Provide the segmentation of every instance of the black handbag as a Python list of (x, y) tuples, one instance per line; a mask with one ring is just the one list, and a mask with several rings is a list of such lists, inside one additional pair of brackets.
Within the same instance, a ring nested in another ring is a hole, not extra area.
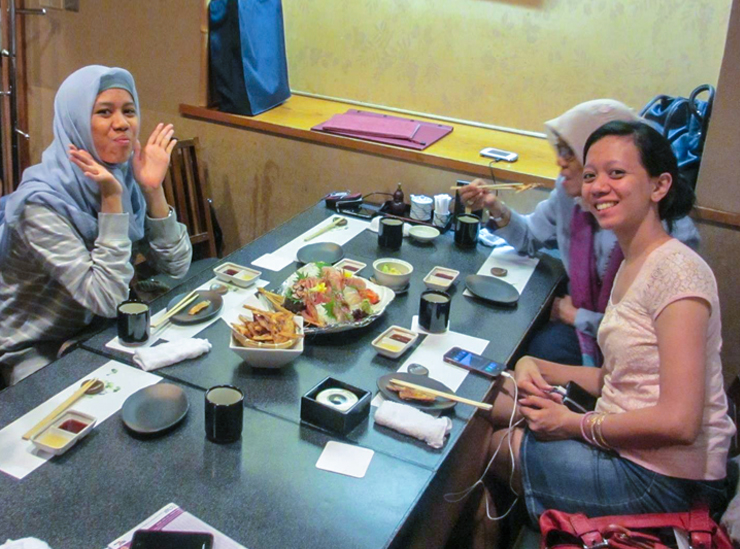
[[(678, 161), (679, 173), (694, 189), (695, 186), (711, 114), (715, 91), (714, 87), (708, 84), (704, 84), (694, 89), (688, 98), (659, 95), (652, 99), (642, 110), (640, 114), (644, 119), (652, 123), (669, 141)], [(704, 93), (708, 94), (706, 100), (697, 97)]]

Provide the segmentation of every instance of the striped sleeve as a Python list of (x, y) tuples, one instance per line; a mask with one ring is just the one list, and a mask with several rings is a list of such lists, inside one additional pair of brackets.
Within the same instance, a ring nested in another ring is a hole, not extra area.
[(29, 204), (25, 208), (17, 226), (17, 232), (27, 247), (53, 279), (60, 283), (81, 306), (97, 315), (105, 317), (116, 317), (116, 306), (128, 297), (129, 283), (133, 276), (133, 268), (130, 262), (131, 252), (131, 242), (128, 236), (128, 214), (98, 214), (98, 235), (90, 251), (80, 236), (66, 219), (44, 206)]

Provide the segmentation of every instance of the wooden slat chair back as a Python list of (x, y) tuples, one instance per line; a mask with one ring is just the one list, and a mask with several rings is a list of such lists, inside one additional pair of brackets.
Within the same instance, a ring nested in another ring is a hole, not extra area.
[(199, 258), (217, 257), (217, 253), (215, 237), (207, 195), (207, 187), (205, 179), (203, 166), (199, 158), (200, 152), (199, 139), (195, 138), (178, 140), (172, 154), (170, 165), (164, 184), (164, 190), (168, 203), (174, 207), (179, 221), (186, 225), (194, 250), (194, 257)]

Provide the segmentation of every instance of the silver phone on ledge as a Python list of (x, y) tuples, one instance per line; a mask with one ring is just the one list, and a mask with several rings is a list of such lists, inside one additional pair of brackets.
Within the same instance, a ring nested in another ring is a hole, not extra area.
[(494, 159), (498, 161), (515, 162), (518, 158), (518, 154), (516, 153), (492, 147), (488, 147), (481, 150), (480, 153), (481, 156)]

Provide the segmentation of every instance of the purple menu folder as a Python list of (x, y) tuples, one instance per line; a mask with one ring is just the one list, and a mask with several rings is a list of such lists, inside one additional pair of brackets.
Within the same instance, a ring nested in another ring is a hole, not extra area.
[[(353, 122), (361, 122), (360, 116), (376, 119), (383, 119), (387, 121), (402, 121), (406, 123), (410, 122), (420, 125), (411, 139), (378, 136), (362, 132), (361, 124), (356, 130), (337, 130), (324, 127), (331, 121), (327, 121), (310, 128), (313, 130), (386, 144), (418, 150), (423, 150), (454, 130), (451, 126), (386, 115), (378, 113), (350, 109), (344, 115), (352, 115)], [(368, 122), (368, 126), (378, 123), (375, 119), (373, 122)]]

